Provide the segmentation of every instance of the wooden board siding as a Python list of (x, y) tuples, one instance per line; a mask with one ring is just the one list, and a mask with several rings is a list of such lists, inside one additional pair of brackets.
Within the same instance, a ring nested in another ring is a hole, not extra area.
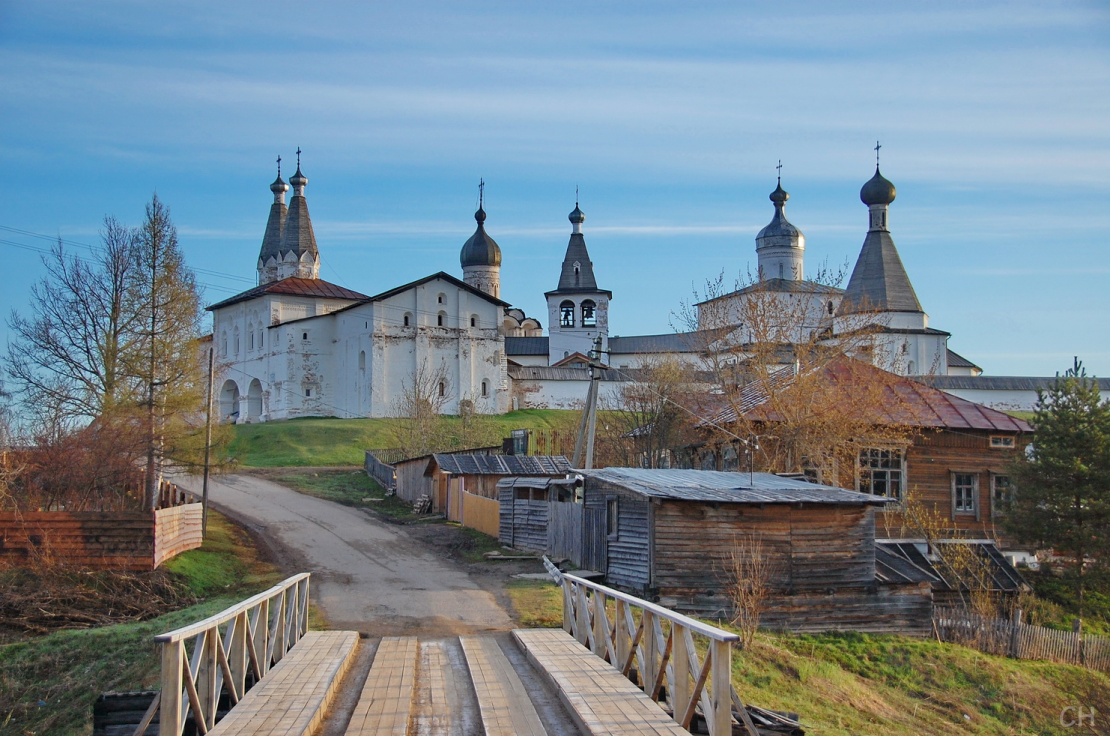
[[(1026, 443), (1025, 437), (1016, 437), (1017, 449), (990, 448), (990, 433), (967, 430), (958, 434), (951, 432), (931, 432), (918, 437), (907, 452), (906, 487), (919, 501), (936, 508), (942, 518), (949, 520), (951, 528), (965, 535), (978, 538), (998, 538), (1001, 524), (998, 518), (992, 517), (991, 494), (991, 474), (1008, 475), (1008, 466), (1016, 451), (1021, 451)], [(953, 509), (952, 476), (957, 472), (974, 474), (978, 479), (978, 515), (955, 514)], [(876, 523), (880, 536), (901, 536), (902, 516), (895, 510), (882, 513)]]
[[(605, 566), (600, 570), (606, 573), (607, 584), (644, 594), (651, 585), (651, 550), (649, 524), (649, 501), (642, 496), (613, 485), (591, 479), (586, 484), (584, 500), (587, 514), (591, 514), (592, 525), (588, 537), (599, 542), (603, 541), (605, 546), (604, 556)], [(617, 499), (617, 534), (606, 539), (607, 502), (609, 498)]]
[(548, 538), (548, 504), (547, 500), (535, 501), (515, 498), (515, 488), (501, 489), (500, 527), (501, 531), (499, 538), (502, 543), (520, 550), (546, 553)]
[(661, 596), (684, 598), (714, 594), (727, 582), (727, 569), (733, 547), (738, 539), (750, 534), (757, 534), (776, 567), (775, 583), (780, 589), (807, 592), (867, 587), (875, 581), (874, 538), (874, 513), (870, 508), (855, 506), (811, 506), (719, 504), (666, 500), (654, 509), (655, 554), (653, 586)]
[(417, 459), (401, 461), (395, 464), (396, 480), (396, 495), (405, 501), (414, 502), (422, 496), (427, 495), (433, 498), (433, 505), (437, 506), (434, 510), (442, 512), (444, 503), (436, 505), (433, 478), (424, 475), (430, 461), (430, 456)]
[(203, 544), (202, 527), (203, 506), (199, 502), (155, 511), (155, 529), (153, 551), (153, 566), (156, 568), (164, 562), (187, 550), (199, 548)]
[(462, 525), (495, 537), (499, 535), (500, 509), (499, 501), (461, 491), (461, 517), (460, 521)]
[(547, 543), (547, 553), (554, 559), (568, 558), (577, 567), (582, 567), (583, 521), (584, 509), (583, 505), (571, 502), (550, 502)]

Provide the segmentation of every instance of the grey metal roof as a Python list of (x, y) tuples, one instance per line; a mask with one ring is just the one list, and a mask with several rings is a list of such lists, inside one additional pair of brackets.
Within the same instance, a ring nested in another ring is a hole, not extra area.
[[(877, 539), (875, 547), (876, 557), (876, 578), (884, 583), (929, 582), (935, 588), (941, 590), (953, 590), (952, 584), (945, 577), (946, 571), (936, 556), (932, 559), (920, 550), (924, 540), (907, 540)], [(1028, 587), (1021, 575), (1004, 557), (991, 540), (937, 540), (934, 544), (971, 544), (971, 549), (986, 562), (986, 569), (990, 578), (990, 589), (995, 591), (1016, 592)]]
[(890, 205), (896, 197), (896, 189), (891, 182), (882, 176), (877, 165), (875, 173), (871, 179), (862, 186), (860, 194), (861, 201), (868, 206), (885, 204)]
[(869, 230), (839, 307), (838, 314), (842, 315), (875, 310), (881, 311), (922, 312), (922, 308), (900, 258), (890, 233), (885, 230)]
[(947, 365), (950, 367), (958, 367), (981, 368), (969, 360), (949, 349), (947, 349)]
[[(1005, 390), (1026, 391), (1045, 390), (1051, 388), (1057, 379), (1053, 377), (983, 376), (965, 376), (934, 375), (914, 377), (915, 380), (941, 390), (956, 389)], [(1091, 378), (1090, 380), (1096, 381), (1101, 391), (1110, 391), (1110, 378)]]
[(284, 201), (280, 202), (275, 201), (271, 206), (259, 257), (263, 264), (272, 257), (281, 260), (281, 241), (288, 212), (288, 208)]
[(549, 337), (515, 337), (509, 336), (505, 338), (505, 345), (506, 355), (549, 355)]
[[(583, 233), (572, 233), (569, 240), (565, 256), (561, 268), (560, 278), (556, 289), (545, 294), (576, 293), (605, 293), (611, 297), (611, 292), (598, 288), (591, 259), (587, 250)], [(575, 273), (575, 264), (578, 264), (578, 274)]]
[(306, 198), (302, 195), (294, 195), (290, 201), (282, 233), (281, 243), (279, 247), (280, 255), (284, 255), (290, 252), (295, 253), (298, 257), (307, 252), (318, 257), (318, 250), (308, 209)]
[(547, 488), (553, 485), (558, 486), (572, 485), (576, 483), (578, 479), (572, 478), (565, 478), (542, 476), (538, 477), (520, 476), (510, 476), (500, 479), (497, 484), (498, 488), (514, 488), (518, 487), (527, 488)]
[(691, 353), (703, 351), (721, 332), (716, 330), (636, 336), (610, 336), (608, 345), (611, 354), (660, 353)]
[(465, 475), (564, 475), (571, 470), (570, 462), (563, 456), (529, 456), (466, 454), (433, 454), (433, 463), (446, 473)]
[(586, 477), (613, 484), (648, 497), (695, 501), (758, 504), (768, 503), (775, 504), (806, 503), (840, 505), (885, 505), (890, 499), (835, 487), (820, 485), (766, 473), (741, 473), (697, 470), (620, 468), (611, 467), (597, 470), (576, 470)]
[(775, 212), (770, 223), (759, 232), (756, 238), (756, 244), (757, 250), (770, 247), (800, 247), (803, 236), (800, 230), (788, 221), (784, 211), (786, 202), (789, 198), (789, 194), (781, 188), (781, 182), (774, 192), (769, 197), (774, 204)]

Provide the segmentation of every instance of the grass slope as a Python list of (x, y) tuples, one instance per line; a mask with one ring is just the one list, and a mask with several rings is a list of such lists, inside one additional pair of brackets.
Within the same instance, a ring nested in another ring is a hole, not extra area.
[(209, 515), (209, 536), (202, 548), (185, 553), (165, 564), (195, 596), (207, 599), (200, 603), (147, 621), (83, 630), (66, 630), (0, 647), (0, 736), (23, 736), (34, 734), (84, 735), (92, 732), (92, 704), (102, 692), (150, 689), (158, 687), (160, 672), (160, 654), (152, 637), (207, 617), (280, 580), (278, 571), (259, 557), (246, 532), (214, 512)]
[[(231, 456), (243, 467), (326, 466), (363, 465), (365, 449), (397, 447), (393, 429), (398, 421), (393, 419), (368, 419), (305, 418), (234, 426), (234, 437), (230, 449)], [(576, 412), (537, 409), (516, 411), (488, 418), (508, 436), (513, 428), (547, 429), (565, 424), (566, 417)]]
[[(779, 635), (761, 632), (750, 649), (733, 653), (733, 683), (745, 701), (767, 708), (799, 713), (807, 733), (823, 736), (916, 736), (920, 734), (1071, 734), (1079, 729), (1061, 726), (1061, 711), (1070, 705), (1096, 709), (1099, 719), (1110, 713), (1110, 676), (1078, 667), (989, 656), (965, 647), (906, 637), (839, 633), (816, 635)], [(562, 626), (561, 590), (548, 582), (513, 581), (507, 586), (519, 621), (525, 626)]]

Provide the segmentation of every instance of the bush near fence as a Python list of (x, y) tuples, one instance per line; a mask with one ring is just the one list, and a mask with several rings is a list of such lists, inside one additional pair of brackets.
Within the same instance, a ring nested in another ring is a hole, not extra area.
[(989, 618), (951, 607), (935, 607), (933, 621), (937, 636), (942, 641), (965, 645), (986, 653), (1018, 659), (1035, 659), (1082, 666), (1099, 671), (1110, 672), (1110, 638), (1096, 635), (1084, 634), (1080, 631), (1062, 631), (1022, 623), (1020, 610), (1015, 612), (1013, 619)]

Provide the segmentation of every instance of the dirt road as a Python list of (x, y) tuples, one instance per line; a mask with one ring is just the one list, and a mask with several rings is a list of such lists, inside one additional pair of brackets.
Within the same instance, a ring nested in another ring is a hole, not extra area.
[[(412, 540), (402, 529), (373, 518), (362, 511), (301, 494), (266, 480), (245, 475), (228, 475), (210, 481), (210, 495), (213, 506), (248, 524), (274, 544), (297, 570), (312, 572), (313, 597), (324, 613), (330, 628), (358, 630), (377, 636), (411, 634), (442, 636), (513, 628), (511, 618), (491, 593), (479, 587), (463, 568)], [(200, 493), (200, 478), (184, 478), (177, 481), (182, 487)]]

